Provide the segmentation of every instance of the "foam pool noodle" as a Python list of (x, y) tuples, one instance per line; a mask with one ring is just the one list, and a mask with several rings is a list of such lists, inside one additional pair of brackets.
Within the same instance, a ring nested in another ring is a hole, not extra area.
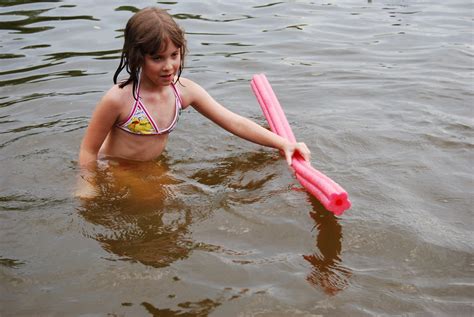
[[(351, 203), (345, 190), (330, 178), (314, 168), (297, 153), (292, 159), (292, 168), (294, 169), (296, 177), (303, 187), (320, 201), (326, 209), (337, 215), (342, 215), (344, 211), (351, 207)], [(257, 74), (252, 77), (251, 85), (252, 89), (273, 132), (292, 142), (297, 142), (281, 106), (268, 81), (264, 74)]]

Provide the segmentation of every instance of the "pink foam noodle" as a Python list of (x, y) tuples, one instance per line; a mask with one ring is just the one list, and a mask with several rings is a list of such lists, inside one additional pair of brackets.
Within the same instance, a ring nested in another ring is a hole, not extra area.
[[(342, 215), (344, 211), (350, 208), (351, 204), (347, 193), (342, 187), (327, 176), (314, 168), (298, 154), (293, 157), (292, 164), (297, 179), (306, 190), (319, 200), (326, 209), (337, 215)], [(258, 74), (253, 76), (251, 83), (252, 90), (255, 94), (265, 116), (273, 132), (285, 138), (291, 142), (296, 142), (293, 132), (287, 120), (282, 108), (267, 79), (264, 74)]]
[(268, 113), (268, 117), (266, 116), (267, 120), (272, 121), (275, 126), (275, 130), (271, 130), (283, 137), (292, 142), (296, 142), (296, 139), (283, 111), (281, 106), (268, 81), (264, 74), (258, 74), (253, 77), (251, 85), (256, 95), (260, 95), (263, 104), (259, 102), (264, 113)]
[(303, 175), (307, 178), (315, 177), (319, 179), (323, 183), (322, 188), (327, 196), (329, 196), (333, 193), (345, 193), (345, 191), (342, 187), (327, 176), (314, 168), (306, 161), (299, 155), (295, 155), (292, 165), (296, 172)]
[(330, 202), (326, 195), (318, 188), (311, 183), (299, 174), (295, 173), (296, 177), (300, 183), (304, 187), (324, 205), (322, 206), (326, 206), (330, 204)]
[(261, 94), (261, 92), (257, 87), (255, 82), (251, 80), (251, 85), (254, 92), (258, 101), (261, 106), (262, 111), (268, 122), (270, 126), (271, 131), (281, 136), (282, 136), (282, 131), (278, 131), (277, 128), (274, 123), (274, 118), (272, 118), (268, 111), (268, 110), (265, 106), (266, 102), (263, 98)]
[(338, 184), (322, 173), (315, 169), (300, 157), (294, 157), (292, 165), (295, 171), (297, 178), (303, 186), (321, 202), (326, 209), (338, 215), (340, 215), (346, 210), (350, 208), (351, 204), (348, 198), (347, 192), (343, 189)]

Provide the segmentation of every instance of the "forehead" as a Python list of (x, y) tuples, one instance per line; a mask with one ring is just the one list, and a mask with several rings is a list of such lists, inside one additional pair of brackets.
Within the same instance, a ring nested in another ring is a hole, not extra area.
[(166, 39), (166, 40), (162, 42), (162, 44), (160, 48), (155, 54), (159, 54), (160, 55), (174, 52), (179, 49), (170, 39)]

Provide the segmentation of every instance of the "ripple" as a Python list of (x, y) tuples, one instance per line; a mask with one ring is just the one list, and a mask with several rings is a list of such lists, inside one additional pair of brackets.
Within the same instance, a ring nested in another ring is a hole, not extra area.
[(68, 70), (66, 71), (61, 71), (44, 74), (33, 75), (15, 79), (7, 80), (0, 81), (0, 87), (11, 86), (23, 84), (28, 83), (38, 83), (53, 80), (66, 78), (79, 77), (98, 75), (106, 74), (106, 72), (94, 73), (90, 73), (86, 70)]
[(116, 8), (115, 7), (115, 11), (124, 11), (128, 12), (135, 13), (139, 11), (139, 8), (138, 8), (134, 6), (130, 6), (126, 5), (128, 6), (120, 6)]
[(8, 59), (21, 58), (25, 57), (25, 55), (15, 54), (0, 54), (0, 59)]
[(43, 64), (37, 65), (21, 68), (16, 68), (11, 70), (0, 72), (0, 76), (3, 76), (13, 74), (28, 72), (33, 71), (44, 68), (48, 67), (57, 66), (55, 65), (60, 65), (63, 63), (50, 63), (46, 64)]
[[(46, 23), (54, 21), (83, 20), (98, 21), (98, 19), (91, 16), (86, 15), (74, 16), (43, 16), (41, 15), (53, 9), (52, 7), (48, 9), (29, 10), (19, 11), (12, 11), (0, 13), (0, 16), (15, 16), (17, 19), (10, 21), (0, 21), (0, 29), (14, 31), (13, 34), (26, 34), (37, 33), (46, 31), (56, 28), (53, 26), (32, 26), (33, 24), (42, 23)], [(17, 18), (19, 16), (24, 16), (27, 17), (19, 21)]]
[[(14, 0), (12, 1), (3, 1), (0, 3), (0, 7), (10, 7), (14, 6), (31, 4), (39, 2), (36, 0)], [(59, 3), (63, 1), (61, 0), (43, 0), (40, 2), (49, 3)]]
[(49, 198), (37, 197), (26, 194), (14, 194), (16, 195), (0, 196), (0, 209), (7, 211), (19, 211), (23, 212), (31, 210), (41, 207), (55, 206), (63, 204), (66, 201), (63, 199), (53, 199)]
[(20, 48), (23, 50), (30, 49), (47, 48), (52, 46), (49, 44), (35, 44), (37, 45), (31, 45)]
[(92, 57), (95, 59), (120, 59), (121, 49), (116, 49), (114, 50), (97, 51), (83, 52), (58, 52), (45, 54), (44, 56), (49, 57), (45, 60), (52, 60), (56, 61), (65, 60), (70, 58), (81, 57)]
[[(75, 96), (81, 96), (85, 95), (90, 94), (102, 93), (102, 91), (87, 91), (83, 92), (60, 93), (57, 92), (43, 93), (35, 93), (23, 96), (19, 98), (9, 98), (7, 97), (3, 99), (11, 99), (0, 103), (0, 108), (7, 107), (35, 100), (52, 98), (62, 96), (70, 97)], [(4, 116), (4, 118), (9, 116)]]
[(174, 19), (181, 20), (189, 20), (187, 19), (193, 20), (197, 20), (211, 22), (218, 22), (222, 23), (239, 21), (251, 19), (254, 17), (247, 15), (243, 15), (245, 16), (237, 18), (221, 19), (214, 19), (205, 17), (202, 15), (191, 14), (185, 13), (181, 13), (177, 14), (172, 15)]
[(25, 262), (16, 259), (12, 259), (1, 257), (0, 255), (0, 266), (2, 266), (10, 268), (17, 268), (25, 264)]
[[(84, 124), (84, 118), (79, 118), (74, 117), (72, 118), (63, 118), (47, 121), (40, 123), (29, 124), (25, 124), (0, 132), (0, 135), (3, 135), (6, 140), (2, 140), (0, 144), (0, 148), (4, 148), (24, 139), (40, 134), (56, 134), (64, 132), (69, 132), (77, 130), (83, 128)], [(6, 123), (16, 123), (17, 126), (19, 122), (9, 121)]]

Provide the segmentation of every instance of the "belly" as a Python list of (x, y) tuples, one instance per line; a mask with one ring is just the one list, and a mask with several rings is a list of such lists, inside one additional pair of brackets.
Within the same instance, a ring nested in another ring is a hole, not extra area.
[(121, 130), (117, 128), (113, 128), (113, 129), (106, 138), (98, 154), (102, 156), (116, 157), (139, 161), (147, 161), (155, 159), (162, 154), (166, 146), (168, 138), (168, 134), (160, 135), (135, 135)]

